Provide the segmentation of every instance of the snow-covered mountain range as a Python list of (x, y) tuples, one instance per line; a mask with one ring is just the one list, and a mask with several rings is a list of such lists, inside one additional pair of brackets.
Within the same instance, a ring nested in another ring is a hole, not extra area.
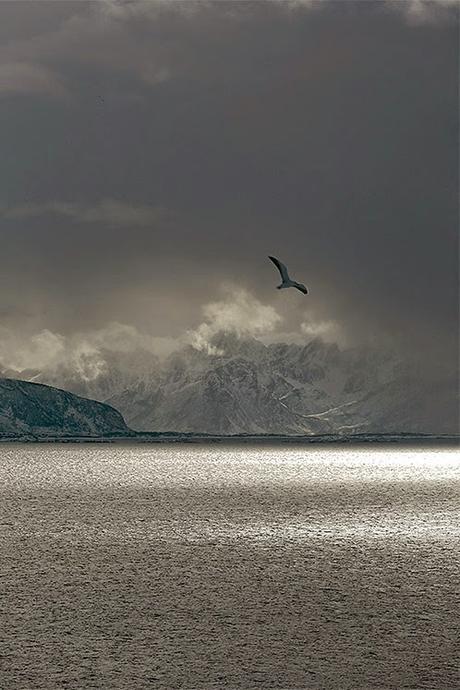
[(458, 431), (457, 419), (452, 417), (457, 393), (454, 378), (430, 382), (423, 378), (423, 373), (393, 353), (365, 347), (343, 349), (316, 338), (305, 344), (276, 343), (267, 345), (257, 339), (240, 337), (233, 333), (219, 333), (213, 338), (212, 347), (203, 350), (187, 345), (160, 362), (151, 352), (141, 350), (130, 353), (99, 351), (97, 367), (88, 362), (84, 370), (67, 365), (39, 372), (28, 372), (30, 378), (108, 403), (120, 411), (131, 428), (141, 431), (169, 431), (223, 434), (260, 433), (289, 434), (339, 433), (348, 435), (358, 432), (381, 433), (401, 432), (454, 433)]

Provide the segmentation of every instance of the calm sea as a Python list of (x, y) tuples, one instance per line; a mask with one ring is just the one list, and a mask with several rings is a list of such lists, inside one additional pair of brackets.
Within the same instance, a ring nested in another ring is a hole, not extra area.
[(6, 445), (0, 446), (0, 686), (1, 690), (71, 689), (261, 689), (459, 689), (460, 589), (460, 467), (458, 449), (287, 447), (155, 445)]

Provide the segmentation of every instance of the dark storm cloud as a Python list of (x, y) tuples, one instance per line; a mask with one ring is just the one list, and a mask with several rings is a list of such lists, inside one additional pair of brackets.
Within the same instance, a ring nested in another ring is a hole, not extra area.
[(287, 331), (302, 323), (307, 302), (298, 300), (288, 310), (286, 296), (272, 291), (277, 279), (265, 255), (278, 254), (311, 289), (308, 306), (321, 322), (341, 322), (353, 337), (396, 338), (415, 353), (447, 351), (455, 358), (458, 278), (457, 229), (457, 155), (458, 21), (451, 3), (413, 2), (401, 3), (172, 3), (42, 3), (24, 20), (24, 3), (1, 3), (12, 31), (0, 37), (0, 129), (2, 141), (2, 217), (1, 292), (4, 305), (17, 307), (18, 327), (24, 321), (20, 312), (36, 312), (35, 325), (62, 333), (97, 327), (111, 319), (135, 325), (158, 335), (177, 334), (197, 323), (202, 303), (213, 302), (222, 281), (243, 285), (284, 316)]

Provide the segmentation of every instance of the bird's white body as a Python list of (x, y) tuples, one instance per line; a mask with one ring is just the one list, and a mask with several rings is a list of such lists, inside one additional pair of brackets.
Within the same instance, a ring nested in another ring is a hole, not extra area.
[(293, 287), (299, 289), (301, 288), (299, 287), (306, 287), (302, 284), (298, 283), (295, 281), (290, 280), (282, 283), (278, 286), (277, 285), (277, 289), (283, 289)]

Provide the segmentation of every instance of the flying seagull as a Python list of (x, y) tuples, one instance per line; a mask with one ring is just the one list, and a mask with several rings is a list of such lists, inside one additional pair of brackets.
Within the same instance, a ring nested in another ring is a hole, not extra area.
[(277, 289), (280, 289), (293, 287), (297, 289), (304, 294), (308, 294), (308, 290), (305, 285), (292, 280), (289, 278), (287, 267), (275, 257), (269, 256), (268, 258), (273, 262), (278, 269), (280, 273), (282, 281), (281, 285), (277, 286)]

